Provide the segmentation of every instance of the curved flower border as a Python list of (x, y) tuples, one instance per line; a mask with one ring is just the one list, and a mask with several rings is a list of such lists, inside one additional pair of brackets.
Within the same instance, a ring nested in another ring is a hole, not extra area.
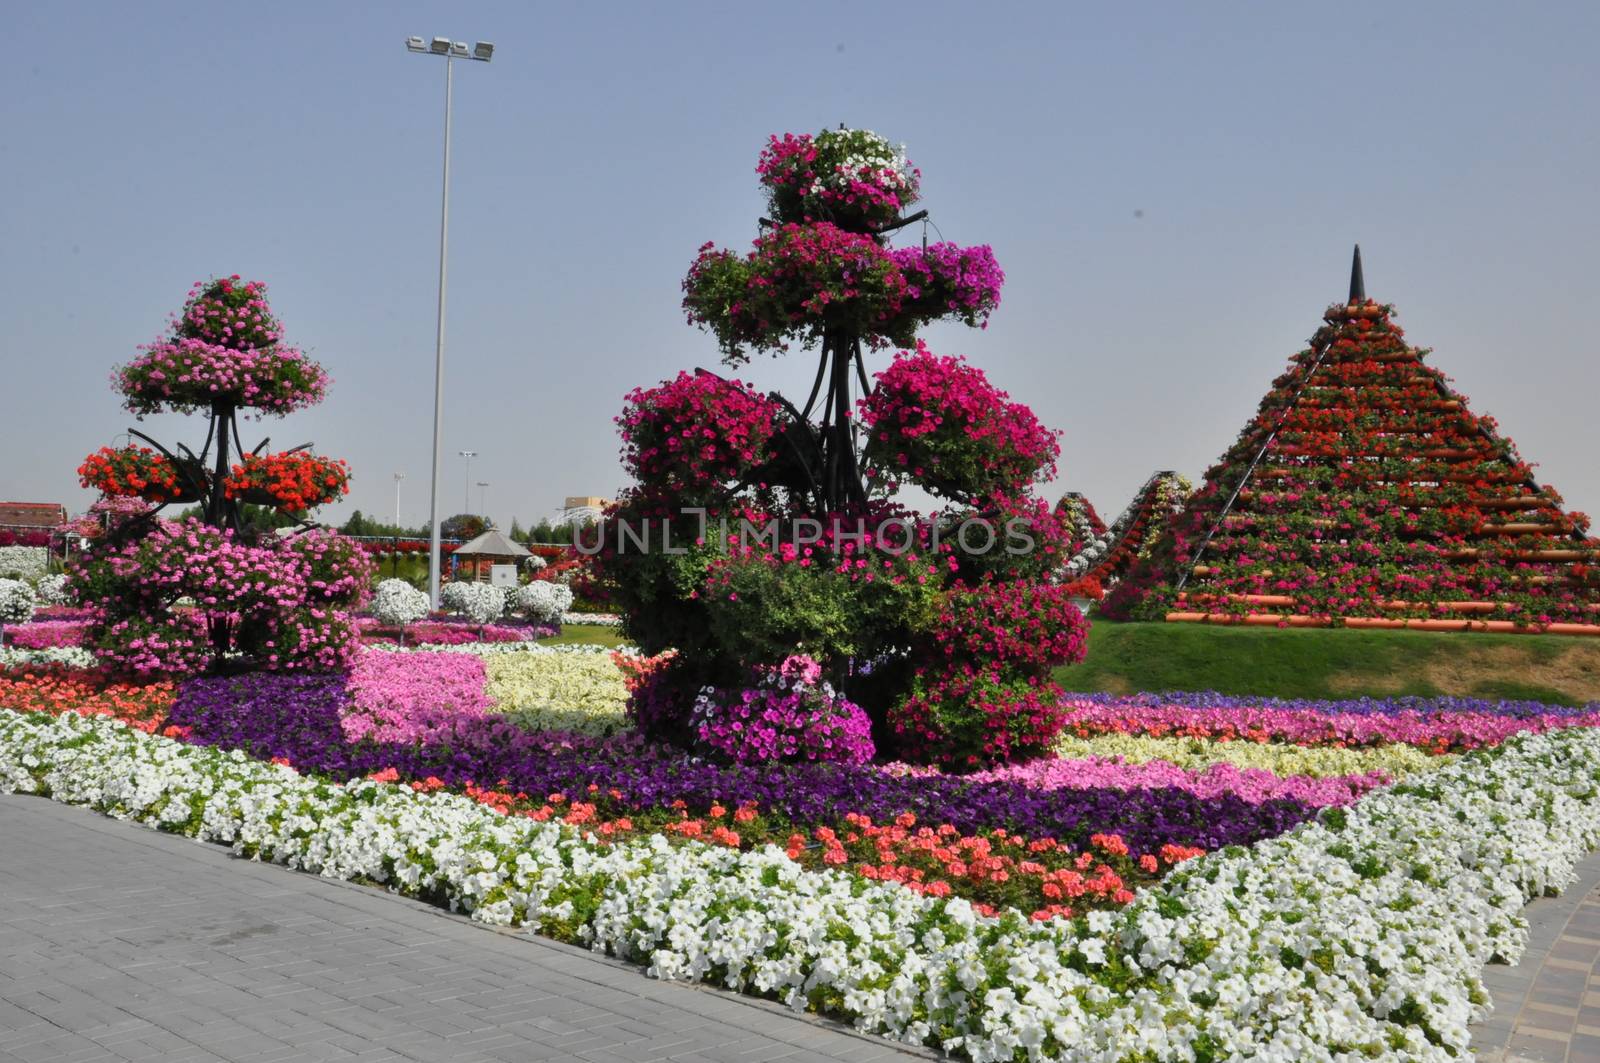
[(0, 715), (0, 790), (38, 793), (333, 878), (362, 879), (443, 901), (485, 923), (522, 926), (643, 963), (653, 976), (711, 982), (851, 1019), (862, 1030), (940, 1047), (973, 1059), (1322, 1058), (1344, 1053), (1429, 1060), (1458, 1059), (1488, 1001), (1479, 975), (1487, 962), (1518, 957), (1527, 937), (1519, 910), (1528, 898), (1570, 885), (1576, 860), (1600, 841), (1600, 734), (1582, 728), (1517, 739), (1365, 800), (1274, 840), (1194, 860), (1121, 912), (1031, 925), (1015, 914), (983, 919), (966, 903), (799, 868), (773, 847), (751, 853), (651, 839), (602, 848), (570, 828), (500, 815), (468, 798), (364, 780), (341, 786), (232, 754), (150, 736), (104, 719)]

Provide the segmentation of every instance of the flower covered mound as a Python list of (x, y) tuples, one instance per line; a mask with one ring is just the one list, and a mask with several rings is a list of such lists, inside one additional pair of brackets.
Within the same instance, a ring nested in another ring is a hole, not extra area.
[(487, 923), (520, 925), (640, 962), (655, 976), (706, 981), (852, 1020), (861, 1030), (934, 1046), (974, 1060), (1042, 1059), (1395, 1057), (1438, 1061), (1459, 1058), (1488, 1001), (1480, 977), (1485, 963), (1519, 956), (1527, 935), (1519, 910), (1530, 897), (1568, 885), (1576, 859), (1600, 842), (1600, 734), (1586, 727), (1522, 736), (1268, 841), (1192, 860), (1121, 910), (1035, 924), (1014, 915), (986, 919), (966, 902), (797, 866), (774, 847), (749, 852), (650, 838), (605, 846), (568, 825), (504, 816), (471, 798), (361, 780), (339, 787), (228, 752), (184, 745), (103, 720), (0, 713), (0, 789), (37, 793), (235, 848), (240, 853), (337, 878), (359, 879), (449, 904)]

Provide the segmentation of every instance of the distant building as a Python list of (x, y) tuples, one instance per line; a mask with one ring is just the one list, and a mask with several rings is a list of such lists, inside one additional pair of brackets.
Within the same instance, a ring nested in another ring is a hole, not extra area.
[(67, 512), (64, 506), (52, 503), (0, 502), (0, 527), (15, 529), (26, 528), (46, 530), (55, 528), (67, 520)]
[(594, 521), (599, 520), (605, 507), (611, 504), (612, 500), (599, 496), (569, 496), (565, 498), (561, 519), (563, 523)]

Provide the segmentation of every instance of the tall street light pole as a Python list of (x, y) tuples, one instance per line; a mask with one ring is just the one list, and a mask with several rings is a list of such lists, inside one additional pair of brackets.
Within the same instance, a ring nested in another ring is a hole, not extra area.
[(491, 485), (488, 482), (480, 481), (476, 483), (480, 490), (480, 511), (479, 516), (482, 516), (486, 524), (492, 523), (488, 519), (486, 507), (486, 488)]
[(466, 463), (464, 475), (464, 494), (463, 513), (471, 513), (470, 502), (470, 487), (472, 482), (470, 472), (471, 459), (479, 454), (472, 450), (462, 450), (457, 453), (466, 459)]
[(430, 491), (430, 527), (429, 592), (434, 609), (440, 606), (441, 541), (438, 499), (441, 462), (443, 361), (444, 357), (449, 189), (453, 62), (457, 58), (488, 62), (493, 56), (494, 44), (478, 41), (470, 50), (464, 42), (452, 42), (449, 38), (435, 37), (430, 42), (415, 36), (407, 39), (407, 49), (414, 53), (444, 56), (446, 62), (444, 139), (438, 309), (437, 319), (432, 472)]
[(395, 515), (394, 524), (397, 530), (400, 526), (400, 500), (401, 482), (405, 477), (406, 474), (401, 472), (395, 472), (393, 476), (395, 492)]

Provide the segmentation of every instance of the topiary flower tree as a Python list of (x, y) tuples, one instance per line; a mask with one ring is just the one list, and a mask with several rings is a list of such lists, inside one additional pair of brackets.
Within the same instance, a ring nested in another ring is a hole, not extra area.
[[(803, 404), (700, 369), (629, 394), (619, 420), (623, 463), (635, 481), (584, 546), (644, 652), (680, 651), (634, 683), (632, 710), (644, 730), (742, 760), (763, 749), (837, 749), (831, 738), (795, 734), (795, 721), (811, 711), (820, 733), (864, 707), (877, 751), (967, 766), (1041, 753), (1061, 725), (1050, 669), (1082, 656), (1083, 619), (1048, 582), (1067, 546), (1065, 525), (1031, 489), (1054, 476), (1058, 436), (961, 358), (935, 356), (915, 336), (925, 322), (954, 319), (981, 328), (999, 303), (1003, 275), (990, 248), (939, 243), (893, 248), (888, 237), (927, 213), (901, 214), (919, 199), (921, 174), (900, 150), (869, 130), (842, 130), (771, 138), (757, 165), (771, 215), (748, 255), (703, 245), (683, 284), (687, 319), (715, 335), (728, 366), (743, 366), (757, 350), (780, 354), (794, 344), (818, 349), (817, 375)], [(708, 705), (742, 713), (765, 701), (786, 660), (815, 660), (831, 691), (826, 699), (785, 698), (782, 742), (749, 742), (741, 732), (708, 729)], [(1013, 639), (962, 640), (959, 629), (985, 607), (1026, 627)], [(932, 514), (915, 513), (894, 500), (904, 486), (921, 487), (943, 504)], [(892, 348), (902, 349), (871, 378), (866, 358)]]
[[(353, 541), (310, 524), (306, 513), (348, 492), (348, 466), (315, 456), (306, 445), (267, 455), (265, 440), (248, 454), (241, 446), (237, 420), (240, 410), (277, 417), (321, 401), (329, 381), (322, 367), (282, 341), (283, 330), (266, 303), (264, 284), (234, 277), (195, 284), (169, 332), (112, 375), (114, 384), (138, 419), (155, 412), (206, 413), (210, 427), (199, 453), (181, 444), (172, 450), (137, 430), (129, 434), (149, 444), (100, 449), (79, 467), (80, 483), (101, 491), (101, 527), (69, 571), (73, 596), (101, 612), (93, 635), (102, 660), (128, 671), (190, 673), (216, 667), (331, 670), (346, 664), (358, 641), (349, 609), (367, 597), (373, 565)], [(240, 518), (242, 504), (270, 506), (294, 517), (302, 530), (288, 537), (262, 536)], [(179, 503), (197, 504), (200, 515), (175, 521), (160, 518), (162, 508)]]

